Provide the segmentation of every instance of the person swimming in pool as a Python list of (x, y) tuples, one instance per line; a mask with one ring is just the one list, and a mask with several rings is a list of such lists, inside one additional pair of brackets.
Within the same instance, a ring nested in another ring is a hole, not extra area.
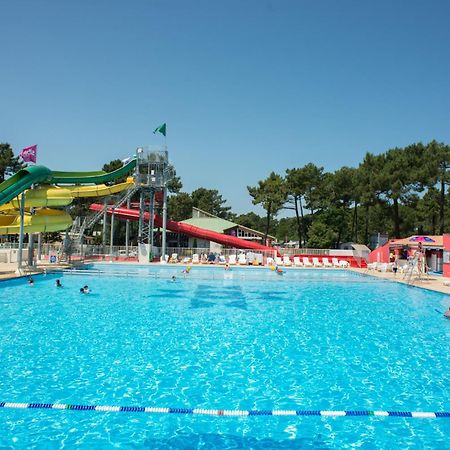
[(274, 271), (275, 269), (275, 272), (279, 275), (283, 275), (284, 271), (277, 266), (279, 265), (276, 265)]
[(55, 283), (55, 286), (58, 287), (62, 287), (62, 285), (59, 279), (57, 279)]
[(444, 312), (444, 317), (447, 317), (445, 318), (450, 319), (450, 306), (447, 312), (446, 310), (445, 314)]
[(80, 288), (80, 293), (88, 294), (90, 291), (89, 287), (88, 286), (88, 285), (83, 286), (85, 287)]
[(28, 279), (28, 285), (33, 286), (34, 286), (34, 281), (32, 277), (30, 276)]

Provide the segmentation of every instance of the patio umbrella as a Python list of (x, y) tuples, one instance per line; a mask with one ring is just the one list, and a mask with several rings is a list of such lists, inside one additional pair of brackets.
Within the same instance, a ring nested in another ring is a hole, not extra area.
[(434, 242), (436, 241), (427, 236), (414, 236), (409, 239), (410, 242)]

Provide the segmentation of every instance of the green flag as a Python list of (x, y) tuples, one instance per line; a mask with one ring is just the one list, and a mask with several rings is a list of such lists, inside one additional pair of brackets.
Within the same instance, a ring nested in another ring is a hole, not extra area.
[(154, 134), (158, 132), (165, 136), (166, 136), (166, 123), (165, 123), (161, 125), (154, 130), (153, 133)]

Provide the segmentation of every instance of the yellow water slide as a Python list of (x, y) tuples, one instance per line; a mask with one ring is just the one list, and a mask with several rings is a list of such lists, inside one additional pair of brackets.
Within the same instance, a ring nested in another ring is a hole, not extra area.
[[(64, 211), (45, 208), (37, 210), (32, 216), (28, 211), (24, 216), (24, 232), (28, 233), (37, 232), (48, 232), (66, 230), (72, 223), (72, 219), (70, 215)], [(20, 214), (0, 214), (0, 234), (19, 234), (20, 230)]]
[[(121, 192), (132, 187), (134, 183), (133, 177), (128, 177), (126, 182), (110, 186), (104, 184), (98, 185), (81, 186), (77, 185), (60, 187), (56, 186), (43, 185), (35, 189), (29, 189), (25, 191), (25, 207), (26, 211), (24, 219), (24, 233), (58, 231), (64, 230), (71, 226), (72, 222), (71, 216), (64, 211), (51, 209), (48, 207), (63, 207), (68, 205), (76, 198), (100, 197), (110, 195)], [(20, 231), (20, 217), (19, 213), (20, 205), (20, 197), (16, 197), (10, 201), (0, 206), (0, 234), (18, 234)], [(41, 208), (36, 210), (34, 214), (29, 213), (29, 208)]]

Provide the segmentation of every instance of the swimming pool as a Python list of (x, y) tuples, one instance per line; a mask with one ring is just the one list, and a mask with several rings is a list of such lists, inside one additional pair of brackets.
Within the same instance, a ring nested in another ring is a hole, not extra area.
[[(1, 357), (0, 401), (242, 410), (340, 410), (449, 411), (448, 382), (450, 322), (438, 314), (450, 305), (448, 296), (338, 270), (289, 270), (281, 277), (267, 269), (235, 268), (229, 273), (220, 268), (194, 267), (186, 277), (174, 266), (156, 267), (91, 265), (92, 273), (100, 269), (102, 273), (37, 277), (32, 288), (23, 279), (0, 283)], [(169, 414), (108, 413), (93, 411), (0, 409), (0, 447), (35, 448), (59, 448), (77, 445), (82, 448), (271, 448), (340, 448), (351, 445), (372, 448), (403, 447), (446, 448), (450, 426), (450, 419), (415, 419), (399, 417), (223, 417)], [(87, 283), (93, 292), (80, 295), (79, 288)], [(62, 279), (63, 289), (54, 287), (56, 277)]]

